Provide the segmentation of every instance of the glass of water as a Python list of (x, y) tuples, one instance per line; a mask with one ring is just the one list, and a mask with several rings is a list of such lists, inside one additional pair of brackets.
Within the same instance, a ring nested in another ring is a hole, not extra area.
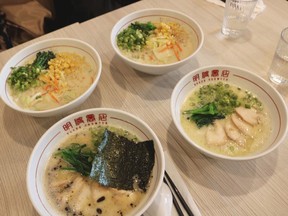
[(248, 24), (251, 19), (251, 16), (256, 6), (258, 0), (226, 0), (224, 16), (222, 28), (221, 32), (226, 36), (234, 38), (240, 36), (246, 28)]
[(280, 38), (273, 58), (272, 63), (268, 72), (269, 77), (272, 82), (276, 84), (284, 84), (288, 85), (288, 27), (282, 30)]

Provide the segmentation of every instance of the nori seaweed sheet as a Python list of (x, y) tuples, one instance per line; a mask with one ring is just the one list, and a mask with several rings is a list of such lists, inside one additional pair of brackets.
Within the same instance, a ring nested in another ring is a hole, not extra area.
[(136, 143), (122, 136), (120, 136), (106, 129), (104, 133), (104, 136), (102, 141), (98, 147), (98, 152), (93, 161), (90, 176), (92, 178), (99, 182), (101, 185), (114, 188), (126, 190), (133, 190), (134, 188), (135, 177), (137, 177), (138, 186), (144, 191), (146, 191), (149, 181), (150, 177), (155, 161), (155, 153), (153, 140), (150, 140)]

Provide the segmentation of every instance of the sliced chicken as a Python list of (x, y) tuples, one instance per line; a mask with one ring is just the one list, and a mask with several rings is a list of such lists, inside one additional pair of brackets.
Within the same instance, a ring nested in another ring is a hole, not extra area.
[(62, 204), (64, 206), (76, 196), (77, 198), (77, 195), (82, 189), (85, 182), (84, 182), (82, 177), (76, 177), (73, 182), (70, 183), (70, 187), (57, 194), (56, 198), (58, 203), (61, 207)]
[(51, 182), (50, 187), (57, 188), (58, 188), (59, 192), (60, 191), (64, 190), (71, 181), (70, 179), (62, 179), (64, 180), (60, 180)]
[[(71, 185), (71, 181), (73, 184), (73, 182), (77, 177), (76, 175), (74, 176), (65, 177), (67, 176), (63, 174), (60, 176), (60, 174), (56, 174), (57, 176), (56, 180), (51, 182), (50, 187), (54, 188), (61, 192), (62, 191), (63, 191), (69, 188), (70, 187), (67, 187)], [(53, 175), (55, 175), (54, 173)]]
[(243, 121), (241, 117), (234, 113), (234, 114), (231, 115), (231, 117), (232, 121), (239, 130), (244, 134), (248, 136), (252, 136), (252, 129), (253, 129), (251, 125), (244, 121)]
[(243, 146), (245, 145), (246, 141), (245, 137), (235, 125), (231, 120), (228, 120), (225, 124), (224, 128), (227, 135), (231, 140), (235, 141), (238, 145)]
[(90, 186), (86, 181), (81, 188), (81, 189), (77, 195), (78, 196), (73, 196), (73, 199), (70, 200), (70, 205), (74, 207), (74, 211), (79, 212), (81, 212), (82, 208), (83, 209), (89, 210), (87, 208), (89, 203), (93, 202), (92, 195), (90, 188)]
[(223, 127), (219, 121), (215, 121), (213, 125), (208, 126), (208, 129), (206, 135), (206, 141), (208, 145), (214, 145), (218, 146), (223, 145), (227, 142), (227, 137), (225, 131)]
[(259, 115), (258, 115), (256, 110), (252, 108), (250, 109), (242, 107), (237, 107), (235, 110), (238, 115), (245, 121), (251, 125), (255, 125), (259, 123), (259, 119), (260, 119)]

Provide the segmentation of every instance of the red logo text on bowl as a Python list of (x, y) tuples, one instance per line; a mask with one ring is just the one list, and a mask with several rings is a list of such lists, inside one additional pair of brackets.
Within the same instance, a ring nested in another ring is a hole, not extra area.
[(105, 113), (100, 113), (96, 115), (96, 114), (91, 113), (84, 116), (80, 116), (75, 118), (71, 121), (69, 121), (63, 124), (62, 127), (64, 130), (65, 131), (69, 133), (79, 129), (83, 126), (84, 127), (94, 125), (106, 125), (107, 123), (107, 114)]
[(228, 81), (229, 75), (230, 75), (230, 71), (225, 69), (223, 70), (214, 69), (212, 70), (207, 70), (200, 72), (196, 74), (192, 77), (193, 84), (196, 86), (196, 85), (201, 84), (207, 81)]

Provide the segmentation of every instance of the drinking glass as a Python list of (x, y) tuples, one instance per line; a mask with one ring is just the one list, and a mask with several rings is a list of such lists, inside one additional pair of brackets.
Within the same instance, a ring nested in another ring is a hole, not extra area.
[(276, 84), (288, 84), (288, 27), (286, 27), (286, 28), (282, 30), (280, 37), (270, 68), (268, 72), (268, 75), (271, 81)]
[(257, 3), (257, 0), (226, 0), (225, 6), (224, 19), (223, 18), (222, 32), (225, 36), (234, 37), (238, 37), (244, 32), (242, 31), (246, 29), (247, 25), (251, 19), (251, 16), (254, 10)]

